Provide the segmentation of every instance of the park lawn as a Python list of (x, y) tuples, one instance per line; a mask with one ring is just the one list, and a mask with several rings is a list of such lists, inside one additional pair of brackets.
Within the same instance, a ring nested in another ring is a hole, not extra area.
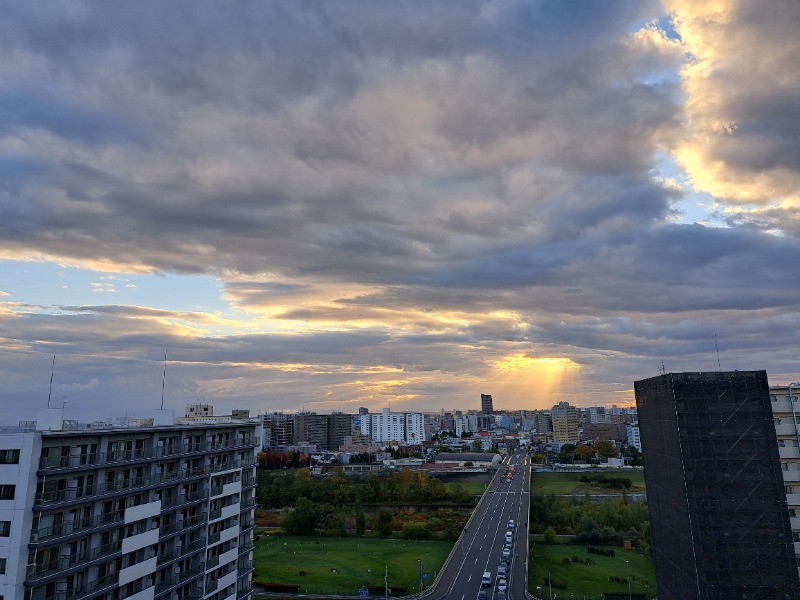
[[(630, 592), (645, 592), (648, 598), (656, 596), (656, 582), (654, 568), (649, 558), (635, 550), (625, 550), (618, 546), (593, 546), (615, 550), (615, 555), (610, 557), (587, 553), (587, 545), (574, 544), (556, 545), (532, 544), (529, 557), (529, 590), (535, 595), (539, 585), (544, 598), (548, 597), (547, 586), (545, 582), (549, 571), (553, 581), (562, 581), (568, 584), (567, 589), (552, 589), (561, 598), (586, 598), (586, 600), (599, 600), (604, 592), (628, 592), (627, 584), (609, 581), (609, 575), (625, 579), (629, 570), (631, 581)], [(568, 565), (562, 564), (562, 559), (575, 556), (593, 561), (591, 565), (572, 562)]]
[[(482, 495), (485, 491), (487, 486), (485, 483), (469, 482), (460, 483), (460, 482), (456, 485), (460, 485), (464, 490), (472, 495)], [(445, 487), (451, 486), (457, 484), (451, 483), (445, 483)]]
[(642, 471), (636, 471), (612, 469), (603, 469), (602, 472), (595, 471), (587, 472), (578, 471), (574, 472), (533, 472), (531, 479), (531, 493), (550, 494), (568, 494), (576, 492), (593, 494), (622, 493), (618, 490), (599, 486), (595, 483), (586, 484), (580, 481), (581, 476), (595, 474), (603, 474), (609, 477), (624, 477), (632, 480), (632, 486), (626, 492), (631, 493), (642, 493), (645, 489), (644, 475)]
[(388, 565), (389, 587), (405, 587), (409, 595), (416, 592), (420, 559), (424, 572), (429, 574), (426, 585), (433, 583), (433, 574), (441, 568), (453, 546), (453, 542), (403, 540), (397, 539), (308, 537), (278, 535), (264, 535), (256, 544), (254, 555), (255, 568), (254, 583), (274, 583), (300, 585), (300, 593), (323, 594), (358, 595), (358, 590), (365, 586), (377, 586), (383, 589), (385, 569)]

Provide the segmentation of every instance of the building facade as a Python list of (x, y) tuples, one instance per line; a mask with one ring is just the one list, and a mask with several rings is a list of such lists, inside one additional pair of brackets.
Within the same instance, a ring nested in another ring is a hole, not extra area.
[(798, 564), (800, 566), (800, 426), (800, 403), (800, 384), (794, 383), (786, 386), (771, 386), (769, 392), (781, 466), (793, 539), (793, 545)]
[(0, 500), (0, 535), (0, 557), (6, 568), (0, 576), (0, 597), (30, 600), (89, 600), (243, 599), (251, 596), (255, 490), (255, 453), (260, 441), (256, 423), (170, 425), (161, 413), (156, 419), (119, 426), (96, 423), (86, 426), (61, 421), (61, 410), (41, 412), (35, 427), (0, 428), (0, 486), (10, 492)]
[(634, 383), (643, 453), (654, 559), (660, 600), (695, 598), (706, 600), (797, 598), (800, 589), (766, 375), (766, 371), (665, 374)]
[(494, 412), (492, 395), (488, 394), (481, 394), (481, 412), (484, 414), (491, 414)]
[(579, 440), (578, 423), (578, 413), (576, 407), (570, 405), (568, 402), (563, 401), (551, 408), (551, 417), (553, 437), (553, 442), (561, 444), (566, 443), (576, 444)]
[(413, 445), (420, 445), (425, 441), (424, 426), (424, 419), (422, 413), (391, 413), (388, 408), (377, 414), (361, 415), (361, 432), (369, 436), (371, 440), (380, 443), (393, 443)]

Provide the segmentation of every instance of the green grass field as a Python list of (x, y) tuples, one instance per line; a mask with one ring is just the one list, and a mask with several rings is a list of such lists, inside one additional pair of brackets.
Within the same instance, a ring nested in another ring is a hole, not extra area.
[[(486, 488), (486, 484), (483, 483), (465, 482), (459, 484), (464, 490), (473, 495), (479, 495), (483, 494)], [(445, 487), (455, 485), (451, 483), (446, 483)]]
[[(598, 546), (604, 548), (613, 549), (616, 554), (612, 557), (601, 556), (587, 552), (587, 546), (579, 545), (554, 545), (532, 544), (530, 550), (529, 575), (529, 589), (535, 596), (539, 585), (544, 598), (548, 597), (547, 587), (545, 580), (550, 572), (553, 582), (562, 581), (567, 583), (567, 589), (553, 589), (559, 599), (568, 598), (598, 600), (604, 592), (628, 592), (628, 584), (609, 581), (609, 575), (627, 579), (629, 572), (631, 581), (630, 592), (644, 592), (650, 597), (656, 597), (656, 586), (655, 573), (650, 559), (634, 550), (625, 550), (617, 546)], [(593, 563), (589, 565), (572, 562), (567, 566), (562, 563), (564, 558), (573, 558), (590, 559)]]
[[(581, 482), (579, 478), (590, 473), (578, 472), (533, 472), (531, 479), (531, 493), (555, 494), (588, 493), (593, 494), (614, 493), (618, 491), (602, 487), (594, 483), (586, 484)], [(601, 473), (609, 477), (621, 476), (632, 480), (632, 487), (627, 491), (631, 493), (642, 493), (645, 488), (643, 471), (637, 471), (610, 469), (603, 469)]]
[[(385, 567), (389, 568), (389, 587), (405, 587), (409, 594), (415, 592), (418, 579), (419, 559), (425, 573), (433, 573), (441, 568), (453, 546), (453, 542), (446, 542), (359, 538), (292, 537), (279, 535), (266, 535), (257, 542), (254, 555), (255, 567), (254, 583), (263, 582), (300, 585), (302, 593), (320, 593), (350, 595), (356, 596), (362, 586), (383, 586)], [(427, 581), (433, 583), (431, 575)]]

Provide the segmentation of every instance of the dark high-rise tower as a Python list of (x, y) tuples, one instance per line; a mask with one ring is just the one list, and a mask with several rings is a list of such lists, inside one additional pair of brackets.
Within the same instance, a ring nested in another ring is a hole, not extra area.
[(491, 394), (481, 394), (481, 412), (484, 414), (493, 414), (493, 400)]
[(643, 453), (659, 600), (797, 599), (800, 589), (770, 401), (766, 371), (667, 374), (634, 383)]

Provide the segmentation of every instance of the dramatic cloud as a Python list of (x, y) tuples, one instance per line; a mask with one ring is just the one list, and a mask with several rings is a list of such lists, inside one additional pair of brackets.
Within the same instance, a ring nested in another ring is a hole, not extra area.
[[(744, 3), (492, 2), (352, 2), (147, 3), (53, 2), (44, 10), (18, 2), (4, 3), (0, 31), (0, 370), (5, 382), (0, 401), (22, 419), (49, 395), (86, 416), (160, 402), (164, 351), (169, 353), (165, 400), (175, 409), (201, 398), (225, 408), (350, 410), (359, 405), (417, 409), (474, 407), (481, 392), (493, 393), (500, 408), (542, 408), (564, 398), (580, 405), (631, 401), (632, 380), (654, 374), (663, 362), (669, 370), (715, 369), (722, 368), (767, 368), (776, 383), (794, 378), (800, 277), (798, 109), (800, 44), (795, 38), (800, 11), (794, 2), (753, 7)], [(57, 356), (53, 391), (48, 388), (53, 354)]]

